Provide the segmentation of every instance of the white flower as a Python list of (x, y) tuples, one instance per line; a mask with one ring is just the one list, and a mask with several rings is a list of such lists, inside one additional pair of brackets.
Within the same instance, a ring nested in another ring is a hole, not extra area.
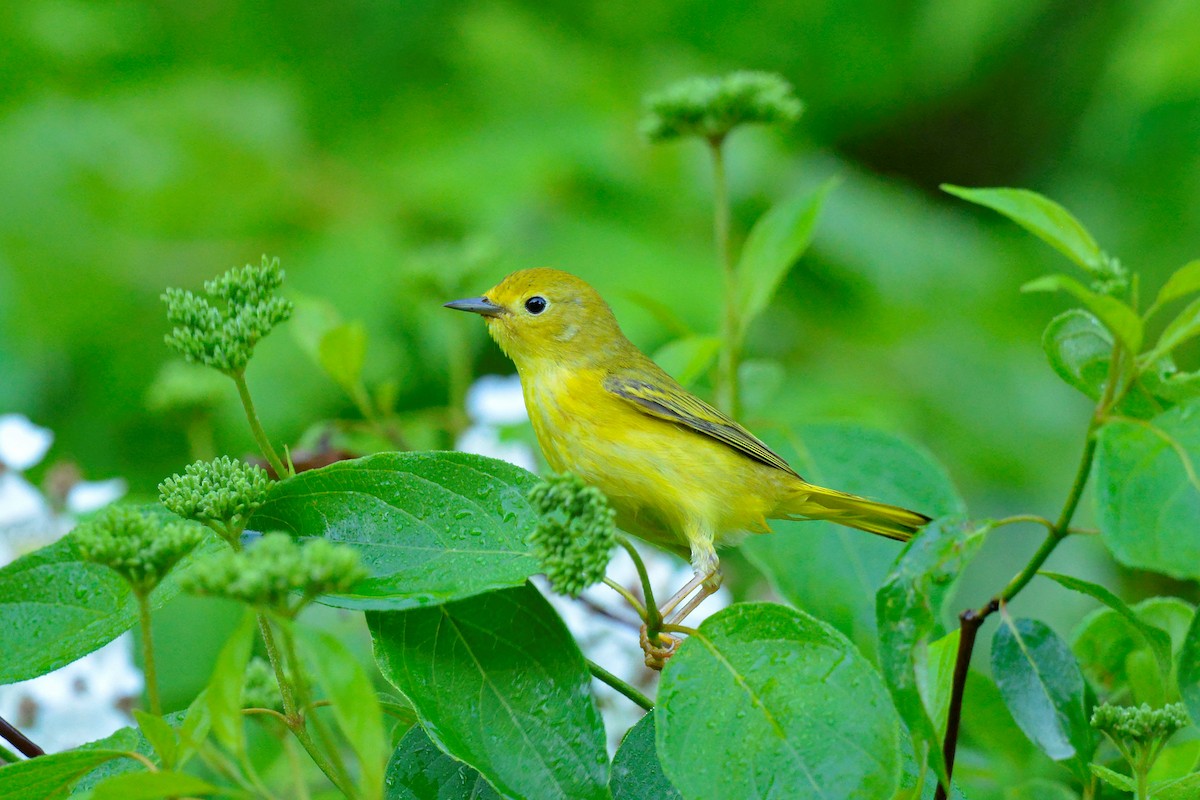
[(141, 694), (144, 684), (143, 676), (131, 660), (132, 634), (126, 633), (98, 650), (56, 671), (27, 681), (0, 687), (0, 716), (9, 721), (48, 753), (60, 752), (106, 736), (133, 723), (128, 710)]
[(98, 510), (120, 499), (127, 492), (127, 483), (122, 479), (118, 478), (104, 481), (98, 481), (92, 482), (82, 481), (72, 486), (68, 492), (66, 500), (67, 508), (74, 514), (84, 514)]
[(53, 434), (50, 430), (35, 425), (22, 415), (17, 414), (0, 415), (0, 463), (17, 472), (25, 471), (40, 462), (53, 442)]
[(46, 517), (49, 513), (48, 506), (39, 491), (23, 477), (15, 472), (2, 472), (0, 476), (0, 532), (7, 528), (23, 527)]
[(468, 390), (466, 401), (468, 415), (475, 423), (487, 425), (509, 425), (528, 421), (528, 416), (524, 402), (519, 375), (513, 374), (508, 376), (488, 375), (480, 377)]

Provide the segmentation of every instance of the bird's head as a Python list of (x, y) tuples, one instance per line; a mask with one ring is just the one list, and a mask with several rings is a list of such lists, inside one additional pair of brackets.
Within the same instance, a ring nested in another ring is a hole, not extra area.
[(545, 358), (561, 364), (593, 360), (609, 355), (626, 342), (609, 307), (596, 291), (584, 281), (566, 272), (545, 268), (516, 271), (480, 297), (454, 301), (444, 304), (449, 308), (480, 314), (484, 318), (491, 336), (519, 368)]

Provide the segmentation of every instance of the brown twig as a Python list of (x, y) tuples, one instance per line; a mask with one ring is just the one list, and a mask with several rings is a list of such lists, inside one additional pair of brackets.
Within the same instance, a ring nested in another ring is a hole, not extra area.
[(0, 717), (0, 736), (10, 743), (19, 752), (28, 758), (45, 755), (45, 751), (4, 719)]

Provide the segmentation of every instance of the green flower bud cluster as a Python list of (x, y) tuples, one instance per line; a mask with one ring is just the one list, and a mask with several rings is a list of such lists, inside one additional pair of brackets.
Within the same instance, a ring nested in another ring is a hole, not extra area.
[(1130, 284), (1130, 271), (1117, 258), (1104, 254), (1101, 263), (1093, 268), (1088, 270), (1093, 279), (1092, 286), (1093, 290), (1101, 294), (1118, 295), (1126, 291)]
[(184, 589), (197, 594), (224, 598), (271, 610), (285, 617), (293, 617), (318, 595), (346, 592), (358, 581), (368, 576), (368, 571), (361, 565), (358, 552), (347, 546), (315, 538), (300, 545), (285, 533), (269, 533), (246, 551), (225, 551), (200, 562), (184, 581)]
[(203, 529), (181, 522), (165, 522), (136, 508), (115, 506), (106, 509), (93, 519), (78, 526), (72, 535), (82, 557), (89, 561), (107, 566), (129, 583), (135, 593), (144, 596), (149, 594), (179, 561), (200, 543), (203, 537)]
[(269, 260), (264, 255), (261, 267), (247, 265), (240, 269), (234, 269), (204, 284), (206, 298), (181, 289), (170, 288), (161, 296), (168, 308), (168, 320), (176, 327), (165, 338), (167, 345), (178, 351), (185, 359), (212, 367), (232, 376), (244, 370), (256, 344), (276, 326), (290, 318), (294, 309), (292, 303), (273, 294), (281, 285), (284, 278), (278, 259)]
[(1146, 702), (1136, 707), (1122, 707), (1105, 703), (1096, 707), (1091, 718), (1091, 725), (1116, 740), (1126, 740), (1132, 743), (1145, 744), (1166, 739), (1189, 724), (1189, 716), (1183, 703), (1170, 704), (1162, 708), (1152, 709)]
[(196, 462), (186, 467), (183, 475), (175, 474), (159, 485), (160, 500), (166, 508), (181, 517), (198, 521), (212, 527), (232, 542), (239, 537), (248, 519), (265, 501), (270, 482), (266, 470), (223, 455), (212, 462)]
[(266, 660), (256, 656), (248, 664), (245, 672), (242, 695), (242, 708), (262, 708), (278, 710), (282, 710), (282, 699), (274, 670)]
[(644, 100), (645, 112), (640, 127), (644, 136), (654, 143), (685, 137), (697, 137), (718, 144), (737, 126), (745, 124), (791, 124), (801, 115), (804, 105), (796, 97), (790, 84), (777, 74), (746, 71), (738, 71), (722, 77), (695, 77), (673, 84), (661, 92), (649, 96)]
[(572, 473), (547, 478), (532, 489), (529, 495), (530, 502), (539, 514), (539, 521), (529, 541), (555, 591), (576, 598), (587, 588), (603, 580), (616, 540), (615, 513), (601, 491), (585, 483)]

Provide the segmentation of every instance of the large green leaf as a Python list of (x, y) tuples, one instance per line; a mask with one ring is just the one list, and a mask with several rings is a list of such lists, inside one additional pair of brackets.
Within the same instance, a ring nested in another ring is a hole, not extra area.
[(1191, 339), (1200, 336), (1200, 298), (1189, 303), (1167, 326), (1163, 331), (1153, 349), (1142, 359), (1143, 363), (1149, 364), (1170, 353), (1176, 348)]
[[(834, 625), (866, 652), (874, 650), (876, 639), (874, 596), (902, 549), (896, 542), (830, 523), (772, 521), (776, 533), (749, 537), (742, 549), (767, 576), (784, 599)], [(788, 440), (770, 440), (773, 447), (813, 483), (905, 506), (935, 517), (963, 512), (964, 506), (945, 470), (924, 450), (883, 431), (846, 424), (801, 425)]]
[(1004, 215), (1052, 246), (1087, 271), (1097, 270), (1104, 263), (1104, 254), (1087, 229), (1069, 212), (1059, 204), (1033, 191), (1013, 188), (982, 188), (974, 189), (945, 184), (941, 188), (945, 191), (970, 202), (990, 208)]
[(1137, 354), (1140, 350), (1144, 334), (1142, 320), (1130, 306), (1113, 297), (1093, 292), (1078, 281), (1067, 275), (1055, 274), (1044, 276), (1029, 282), (1021, 287), (1023, 292), (1037, 292), (1064, 291), (1074, 296), (1086, 306), (1124, 346), (1130, 354)]
[[(1169, 675), (1163, 676), (1147, 639), (1127, 617), (1108, 607), (1091, 612), (1076, 626), (1071, 638), (1071, 647), (1086, 678), (1102, 695), (1109, 696), (1130, 690), (1134, 703), (1147, 702), (1157, 706), (1174, 700)], [(1142, 624), (1165, 632), (1170, 639), (1172, 652), (1179, 652), (1195, 610), (1191, 605), (1177, 598), (1157, 597), (1147, 599), (1131, 607), (1131, 611)]]
[(1178, 658), (1177, 679), (1180, 693), (1194, 723), (1200, 719), (1200, 610), (1197, 611), (1189, 627)]
[(226, 641), (219, 654), (209, 683), (205, 693), (210, 726), (214, 737), (228, 750), (236, 755), (244, 754), (246, 743), (242, 699), (246, 668), (249, 662), (257, 628), (255, 614), (247, 610), (238, 626)]
[[(56, 542), (22, 557), (0, 569), (0, 630), (4, 631), (4, 645), (0, 649), (0, 684), (11, 683), (44, 674), (72, 662), (104, 645), (134, 625), (138, 615), (137, 604), (127, 584), (114, 572), (106, 567), (90, 563), (81, 558), (72, 533)], [(181, 562), (151, 595), (151, 608), (159, 608), (179, 593), (178, 579), (204, 554), (226, 546), (209, 532), (200, 547)]]
[(478, 769), (500, 792), (520, 797), (588, 799), (607, 797), (607, 763), (603, 727), (591, 694), (591, 677), (582, 654), (557, 614), (535, 587), (526, 586), (496, 591), (436, 607), (366, 614), (381, 671), (414, 705), (426, 731), (442, 750)]
[(1200, 260), (1193, 260), (1177, 270), (1171, 275), (1159, 291), (1150, 309), (1146, 313), (1147, 318), (1167, 303), (1200, 290)]
[(939, 732), (944, 713), (938, 693), (929, 687), (929, 678), (934, 666), (943, 662), (944, 651), (930, 652), (930, 645), (938, 637), (942, 604), (954, 581), (982, 543), (989, 526), (985, 523), (972, 523), (957, 517), (937, 519), (925, 527), (908, 546), (876, 595), (880, 665), (895, 704), (912, 737), (918, 760), (929, 764), (943, 784), (947, 779)]
[(1005, 615), (993, 639), (991, 662), (997, 685), (1011, 714), (1026, 736), (1055, 761), (1064, 761), (1081, 780), (1089, 780), (1088, 764), (1095, 747), (1095, 734), (1091, 727), (1083, 676), (1068, 646), (1046, 625), (1036, 620), (1024, 619), (1013, 620)]
[(521, 468), (487, 457), (455, 452), (419, 453), (385, 453), (309, 471), (274, 485), (266, 502), (251, 520), (251, 526), (260, 530), (282, 530), (302, 538), (322, 537), (356, 547), (373, 575), (355, 586), (351, 594), (322, 598), (328, 604), (354, 608), (403, 609), (447, 601), (521, 583), (539, 568), (524, 542), (535, 521), (525, 496), (538, 479)]
[(655, 713), (658, 751), (664, 772), (685, 798), (808, 798), (891, 797), (900, 779), (899, 722), (878, 673), (841, 633), (807, 614), (775, 604), (748, 603), (731, 606), (706, 619), (664, 668)]
[(210, 795), (219, 792), (218, 788), (203, 779), (185, 773), (169, 771), (135, 772), (116, 775), (97, 785), (92, 794), (92, 800), (155, 800), (185, 796)]
[(420, 726), (414, 726), (403, 738), (388, 762), (386, 773), (386, 800), (500, 800), (500, 796), (475, 769), (441, 751)]
[(614, 800), (678, 800), (682, 797), (664, 774), (657, 754), (654, 713), (648, 713), (627, 731), (613, 759), (609, 786)]
[(1128, 566), (1160, 572), (1182, 579), (1200, 578), (1200, 502), (1200, 479), (1196, 470), (1200, 457), (1200, 402), (1195, 401), (1168, 411), (1149, 421), (1120, 419), (1109, 422), (1100, 430), (1096, 461), (1096, 508), (1104, 541), (1117, 559)]
[(836, 179), (828, 180), (812, 193), (796, 195), (783, 201), (768, 211), (757, 221), (747, 238), (736, 269), (737, 285), (737, 306), (741, 327), (737, 334), (740, 338), (749, 325), (768, 305), (790, 269), (808, 247), (822, 206), (827, 195), (837, 183)]
[(297, 626), (293, 628), (303, 656), (312, 669), (317, 682), (331, 706), (334, 717), (358, 759), (359, 772), (356, 784), (359, 795), (364, 800), (377, 800), (382, 796), (387, 747), (380, 703), (370, 678), (359, 662), (344, 644), (328, 633)]
[(0, 796), (7, 800), (56, 800), (67, 796), (73, 784), (97, 767), (112, 760), (126, 757), (122, 751), (102, 749), (81, 749), (43, 756), (0, 767)]

